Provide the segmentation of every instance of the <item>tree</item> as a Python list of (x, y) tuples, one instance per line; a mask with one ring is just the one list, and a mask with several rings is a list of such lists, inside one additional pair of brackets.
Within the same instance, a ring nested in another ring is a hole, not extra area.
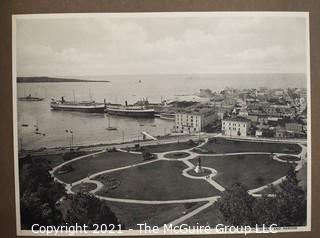
[(198, 144), (196, 142), (191, 139), (190, 138), (187, 142), (188, 145), (191, 146), (195, 146)]
[(42, 225), (57, 225), (62, 224), (62, 213), (57, 209), (56, 204), (57, 200), (65, 194), (65, 190), (62, 184), (55, 183), (49, 172), (50, 166), (46, 160), (33, 160), (31, 156), (26, 157), (28, 158), (20, 158), (19, 164), (20, 200), (21, 224), (21, 229), (30, 229), (32, 225), (36, 223)]
[(299, 181), (297, 177), (297, 172), (293, 166), (291, 166), (284, 182), (280, 184), (280, 188), (276, 192), (276, 204), (278, 212), (279, 218), (278, 218), (280, 225), (287, 226), (298, 226), (305, 225), (306, 220), (307, 206), (306, 193), (303, 188), (299, 186)]
[(258, 225), (262, 226), (263, 224), (267, 226), (269, 226), (276, 223), (278, 224), (278, 215), (277, 206), (275, 206), (276, 201), (275, 198), (269, 197), (267, 195), (263, 195), (260, 199), (255, 199), (255, 202), (251, 205), (253, 206), (255, 223)]
[(154, 158), (155, 158), (154, 154), (153, 154), (147, 150), (143, 150), (142, 152), (142, 156), (144, 161), (150, 160)]
[(278, 226), (300, 226), (305, 225), (306, 221), (306, 206), (307, 204), (305, 191), (299, 185), (299, 181), (297, 178), (295, 169), (292, 166), (289, 170), (285, 180), (280, 185), (278, 189), (274, 188), (275, 197), (264, 197), (256, 201), (255, 206), (257, 224), (268, 224), (277, 223)]
[[(119, 227), (116, 226), (120, 224), (117, 218), (107, 205), (106, 202), (100, 200), (91, 194), (87, 193), (78, 193), (73, 195), (71, 199), (71, 203), (70, 207), (67, 212), (66, 218), (66, 222), (70, 225), (76, 225), (76, 223), (80, 225), (87, 225), (90, 229), (94, 229), (93, 225), (96, 224), (115, 225), (115, 229)], [(123, 225), (121, 229), (124, 229)]]
[(255, 225), (252, 203), (253, 204), (256, 199), (247, 193), (247, 187), (239, 183), (235, 183), (237, 184), (232, 185), (230, 189), (228, 189), (222, 194), (221, 199), (218, 200), (217, 205), (222, 216), (222, 218), (226, 224), (237, 225)]
[(229, 224), (234, 225), (247, 225), (251, 226), (256, 224), (260, 225), (270, 225), (275, 223), (279, 226), (303, 226), (306, 222), (307, 203), (306, 198), (306, 192), (299, 185), (299, 181), (297, 178), (295, 168), (291, 167), (289, 170), (285, 180), (276, 188), (272, 187), (272, 193), (276, 195), (271, 197), (265, 195), (260, 198), (253, 197), (247, 193), (247, 189), (245, 186), (238, 183), (234, 184), (230, 189), (224, 192), (217, 204), (218, 207), (224, 221)]

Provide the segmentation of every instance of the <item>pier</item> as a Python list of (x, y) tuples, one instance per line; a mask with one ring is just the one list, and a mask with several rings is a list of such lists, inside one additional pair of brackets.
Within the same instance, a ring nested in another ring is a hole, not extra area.
[(148, 138), (149, 138), (156, 141), (157, 140), (159, 140), (148, 133), (149, 132), (143, 131), (142, 134)]

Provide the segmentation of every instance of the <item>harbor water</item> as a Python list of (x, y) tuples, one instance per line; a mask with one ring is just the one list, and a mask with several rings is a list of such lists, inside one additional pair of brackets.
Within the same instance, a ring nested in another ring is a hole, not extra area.
[[(71, 78), (94, 80), (107, 80), (111, 82), (51, 83), (17, 83), (17, 96), (21, 97), (29, 95), (45, 98), (40, 102), (17, 101), (17, 106), (19, 149), (34, 149), (65, 146), (69, 146), (72, 139), (74, 145), (83, 145), (118, 142), (136, 139), (142, 139), (142, 132), (145, 131), (154, 136), (169, 134), (175, 122), (156, 118), (135, 118), (116, 116), (111, 116), (101, 113), (89, 113), (58, 111), (50, 110), (50, 102), (52, 98), (59, 99), (62, 95), (67, 100), (94, 100), (102, 103), (104, 99), (108, 102), (122, 104), (126, 101), (133, 103), (139, 100), (146, 99), (153, 103), (158, 103), (162, 100), (203, 100), (195, 95), (201, 89), (208, 88), (214, 91), (222, 90), (226, 87), (243, 88), (248, 88), (264, 86), (285, 87), (289, 85), (293, 87), (300, 87), (305, 85), (304, 75), (287, 75), (281, 74), (259, 75), (252, 74), (246, 75), (148, 75), (83, 77), (76, 76)], [(116, 127), (118, 130), (105, 130), (109, 126)]]

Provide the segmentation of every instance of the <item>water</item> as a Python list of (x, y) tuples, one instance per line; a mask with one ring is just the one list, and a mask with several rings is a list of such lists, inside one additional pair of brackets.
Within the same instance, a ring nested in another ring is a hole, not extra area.
[[(73, 130), (74, 145), (82, 145), (102, 143), (119, 142), (142, 138), (141, 132), (146, 131), (154, 136), (163, 135), (173, 128), (175, 122), (154, 118), (150, 119), (110, 116), (110, 126), (119, 128), (115, 131), (104, 130), (109, 125), (105, 114), (54, 111), (50, 110), (50, 104), (51, 98), (58, 98), (63, 96), (68, 100), (73, 100), (73, 90), (76, 100), (90, 100), (90, 92), (93, 100), (102, 102), (105, 98), (108, 102), (117, 103), (123, 103), (126, 99), (130, 104), (147, 97), (150, 102), (159, 102), (163, 99), (176, 99), (197, 93), (202, 88), (208, 88), (214, 91), (220, 91), (226, 87), (243, 88), (248, 88), (264, 86), (281, 87), (306, 87), (305, 76), (298, 74), (292, 75), (282, 74), (260, 75), (238, 75), (152, 75), (81, 77), (77, 76), (73, 78), (110, 80), (109, 83), (88, 82), (84, 83), (31, 83), (17, 84), (18, 97), (29, 95), (44, 97), (45, 101), (35, 102), (17, 101), (19, 144), (25, 149), (36, 149), (42, 147), (51, 147), (68, 146), (72, 135), (65, 130)], [(35, 126), (38, 126), (40, 134), (35, 134)], [(28, 127), (22, 127), (21, 124), (28, 124)]]

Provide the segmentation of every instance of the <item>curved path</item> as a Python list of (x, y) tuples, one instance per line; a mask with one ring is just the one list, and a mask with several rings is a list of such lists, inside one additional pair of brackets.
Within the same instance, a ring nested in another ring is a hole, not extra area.
[[(55, 179), (57, 181), (65, 185), (67, 193), (75, 193), (71, 190), (72, 186), (84, 183), (94, 183), (98, 186), (89, 192), (96, 195), (96, 197), (102, 200), (116, 202), (142, 204), (164, 204), (181, 203), (202, 202), (207, 201), (208, 203), (173, 221), (169, 224), (178, 224), (212, 205), (220, 196), (207, 197), (190, 199), (170, 200), (163, 201), (151, 200), (126, 199), (101, 196), (94, 194), (102, 189), (104, 185), (99, 181), (95, 180), (94, 178), (99, 175), (127, 169), (155, 162), (160, 160), (173, 161), (182, 161), (189, 167), (182, 171), (182, 175), (191, 179), (202, 179), (206, 181), (216, 189), (222, 192), (226, 189), (213, 179), (218, 172), (212, 168), (205, 168), (211, 170), (211, 174), (208, 176), (198, 177), (190, 175), (187, 172), (195, 168), (195, 167), (189, 160), (193, 159), (200, 156), (203, 157), (216, 157), (230, 155), (259, 154), (272, 154), (269, 152), (246, 152), (232, 153), (210, 154), (200, 154), (192, 151), (194, 148), (203, 146), (208, 140), (207, 138), (204, 142), (197, 146), (189, 149), (156, 153), (158, 157), (157, 159), (143, 162), (132, 165), (107, 170), (96, 173), (71, 184), (65, 183), (54, 176), (54, 172), (65, 165), (84, 158), (106, 152), (106, 150), (104, 150), (75, 158), (59, 165), (53, 168), (50, 172)], [(307, 147), (301, 144), (297, 144), (302, 147), (301, 153), (295, 156), (302, 158), (301, 160), (292, 162), (297, 164), (296, 169), (297, 171), (302, 168), (307, 159)], [(257, 193), (267, 188), (272, 184), (275, 185), (280, 184), (286, 177), (285, 175), (279, 179), (271, 183), (258, 188), (249, 190), (248, 193), (253, 196), (258, 197), (263, 195)], [(175, 159), (165, 157), (166, 153), (185, 152), (189, 154), (188, 157)], [(278, 158), (278, 156), (288, 154), (280, 153), (273, 153), (273, 159), (279, 162), (288, 162)], [(141, 152), (127, 151), (119, 148), (118, 151), (135, 154), (141, 154)], [(282, 144), (286, 142), (278, 142)], [(273, 194), (269, 194), (269, 196), (273, 196)]]
[(156, 160), (152, 160), (143, 162), (136, 164), (125, 166), (113, 169), (106, 170), (99, 172), (98, 172), (87, 177), (79, 180), (71, 184), (66, 183), (62, 181), (55, 177), (56, 180), (61, 183), (65, 185), (66, 185), (67, 193), (73, 193), (73, 190), (72, 192), (71, 187), (82, 183), (87, 183), (85, 182), (91, 183), (89, 182), (95, 183), (98, 185), (97, 188), (89, 192), (92, 193), (94, 193), (93, 194), (99, 191), (103, 186), (104, 185), (100, 182), (94, 179), (95, 177), (100, 175), (109, 173), (113, 172), (127, 169), (151, 163), (158, 161), (160, 159), (154, 159)]
[(217, 175), (218, 172), (215, 169), (207, 167), (202, 167), (204, 168), (211, 171), (211, 175), (210, 173), (207, 178), (207, 176), (199, 176), (199, 177), (188, 174), (188, 171), (193, 170), (195, 167), (191, 162), (187, 160), (183, 160), (183, 161), (188, 167), (188, 168), (182, 171), (182, 175), (189, 178), (194, 179), (200, 179), (204, 180), (214, 187), (216, 189), (220, 191), (220, 192), (224, 192), (225, 190), (225, 188), (223, 187), (215, 181), (212, 178)]
[(51, 170), (50, 172), (54, 177), (54, 172), (66, 165), (75, 161), (86, 158), (87, 157), (89, 157), (99, 154), (106, 152), (106, 150), (103, 150), (101, 151), (89, 154), (74, 158), (58, 165)]
[[(180, 224), (186, 220), (192, 217), (197, 214), (206, 209), (215, 203), (218, 199), (217, 197), (215, 200), (210, 201), (207, 203), (199, 207), (194, 210), (193, 210), (185, 215), (168, 223), (166, 224), (171, 224), (173, 226), (179, 225)], [(163, 229), (163, 227), (159, 228), (162, 229)]]
[[(143, 162), (137, 164), (125, 166), (113, 169), (106, 170), (98, 172), (71, 184), (68, 184), (62, 181), (55, 177), (57, 181), (65, 185), (68, 193), (74, 193), (71, 189), (72, 186), (87, 182), (91, 182), (97, 184), (97, 188), (89, 192), (95, 194), (103, 187), (102, 183), (94, 179), (96, 176), (117, 171), (131, 168), (155, 162), (161, 160), (174, 161), (178, 160), (183, 162), (189, 167), (182, 171), (182, 175), (191, 179), (202, 179), (206, 181), (216, 189), (222, 192), (225, 191), (225, 188), (215, 181), (213, 178), (218, 172), (212, 168), (206, 168), (212, 171), (208, 178), (207, 176), (200, 177), (192, 176), (186, 173), (195, 167), (189, 160), (199, 157), (199, 156), (204, 157), (208, 156), (213, 157), (219, 157), (229, 155), (261, 154), (272, 154), (269, 152), (246, 152), (232, 153), (210, 154), (199, 154), (193, 151), (194, 147), (193, 148), (182, 150), (171, 151), (159, 153), (155, 153), (158, 157), (157, 159)], [(98, 154), (106, 152), (106, 150), (101, 151), (90, 154), (78, 157), (61, 164), (52, 169), (51, 173), (54, 177), (54, 172), (65, 165), (84, 158), (92, 156)], [(269, 184), (260, 187), (255, 189), (249, 190), (248, 193), (252, 195), (265, 189), (272, 184), (276, 185), (282, 182), (285, 178), (285, 175), (283, 177)], [(164, 157), (167, 153), (185, 152), (190, 155), (184, 158), (173, 159)], [(129, 202), (134, 201), (129, 199), (125, 199), (111, 198), (99, 196), (100, 199), (104, 198), (104, 200), (110, 199), (114, 201), (116, 200), (124, 202), (126, 200)], [(300, 145), (302, 149), (301, 153), (296, 156), (305, 157), (306, 151), (306, 146)], [(297, 165), (296, 170), (299, 170), (302, 166), (303, 159), (300, 161), (294, 161)], [(282, 155), (288, 155), (283, 153), (274, 153), (274, 159), (280, 162), (277, 156)], [(119, 151), (128, 153), (137, 154), (141, 154), (141, 152), (135, 152), (118, 149)], [(206, 141), (195, 147), (200, 147), (207, 143), (208, 139), (204, 140)], [(150, 200), (133, 200), (143, 203)], [(207, 200), (208, 202), (208, 198), (196, 198), (202, 200), (200, 201)], [(168, 200), (171, 201), (179, 201), (183, 202), (189, 200)], [(154, 201), (157, 202), (165, 202), (163, 201)], [(282, 160), (281, 160), (281, 162), (287, 162)]]
[(102, 200), (110, 201), (115, 202), (129, 203), (140, 204), (164, 204), (183, 203), (188, 203), (210, 201), (216, 201), (221, 196), (216, 196), (199, 198), (189, 199), (171, 200), (147, 200), (129, 199), (125, 199), (117, 198), (107, 197), (96, 195), (95, 196)]

